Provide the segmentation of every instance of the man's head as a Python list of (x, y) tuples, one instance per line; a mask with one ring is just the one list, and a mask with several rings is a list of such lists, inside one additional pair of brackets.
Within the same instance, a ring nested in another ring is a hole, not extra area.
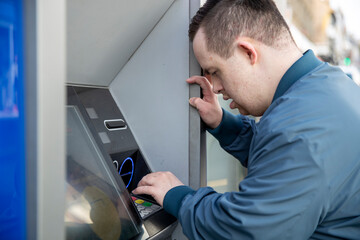
[(192, 41), (196, 58), (212, 83), (214, 92), (223, 94), (225, 99), (233, 99), (231, 107), (237, 107), (242, 114), (262, 115), (270, 104), (279, 81), (284, 73), (301, 54), (295, 45), (288, 27), (272, 0), (208, 0), (206, 4), (200, 9), (192, 20), (189, 29), (189, 36)]
[(280, 48), (284, 45), (294, 42), (287, 24), (272, 0), (208, 0), (199, 10), (193, 18), (189, 28), (189, 37), (192, 42), (200, 27), (203, 28), (204, 32), (207, 37), (207, 44), (208, 50), (213, 52), (227, 59), (232, 52), (233, 42), (238, 36), (247, 37), (256, 40), (266, 45), (276, 48)]

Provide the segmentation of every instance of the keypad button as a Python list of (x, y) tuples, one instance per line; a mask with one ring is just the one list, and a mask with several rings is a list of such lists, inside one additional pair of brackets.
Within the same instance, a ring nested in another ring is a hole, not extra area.
[(153, 205), (153, 204), (149, 202), (145, 202), (141, 205), (147, 206), (145, 207), (149, 207)]
[(134, 201), (136, 202), (135, 203), (141, 204), (144, 203), (144, 200), (138, 199)]
[(145, 206), (139, 205), (137, 205), (137, 209), (140, 210), (144, 210), (145, 208)]
[(156, 205), (152, 205), (150, 208), (153, 210), (157, 210), (161, 208), (160, 206)]
[(147, 215), (152, 212), (150, 209), (146, 209), (141, 212)]

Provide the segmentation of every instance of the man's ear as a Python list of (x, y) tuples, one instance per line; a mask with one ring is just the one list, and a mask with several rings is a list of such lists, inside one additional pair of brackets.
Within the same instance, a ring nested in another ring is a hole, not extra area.
[(251, 65), (255, 64), (256, 63), (258, 59), (257, 58), (257, 52), (254, 46), (251, 42), (242, 40), (239, 40), (237, 43), (237, 48), (246, 54), (248, 58), (250, 61)]

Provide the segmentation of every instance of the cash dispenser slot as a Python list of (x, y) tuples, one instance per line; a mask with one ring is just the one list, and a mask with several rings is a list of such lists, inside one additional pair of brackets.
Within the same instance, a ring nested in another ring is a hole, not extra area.
[(123, 130), (127, 129), (127, 126), (124, 120), (122, 119), (113, 119), (111, 120), (105, 120), (104, 123), (105, 127), (110, 131), (119, 130)]
[[(66, 239), (125, 239), (142, 239), (152, 240), (169, 238), (177, 224), (177, 220), (165, 211), (149, 196), (140, 196), (132, 195), (131, 192), (142, 178), (151, 171), (123, 115), (117, 106), (108, 89), (73, 86), (68, 86), (67, 125), (67, 206), (65, 215)], [(101, 141), (100, 134), (106, 132), (110, 141)], [(91, 109), (98, 116), (93, 118), (87, 109)]]

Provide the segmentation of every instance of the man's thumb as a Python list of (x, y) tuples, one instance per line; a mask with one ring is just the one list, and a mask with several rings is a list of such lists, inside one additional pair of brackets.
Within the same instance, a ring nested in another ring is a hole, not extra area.
[(196, 108), (197, 108), (197, 101), (195, 101), (199, 98), (195, 97), (193, 97), (189, 99), (189, 101), (190, 105)]

